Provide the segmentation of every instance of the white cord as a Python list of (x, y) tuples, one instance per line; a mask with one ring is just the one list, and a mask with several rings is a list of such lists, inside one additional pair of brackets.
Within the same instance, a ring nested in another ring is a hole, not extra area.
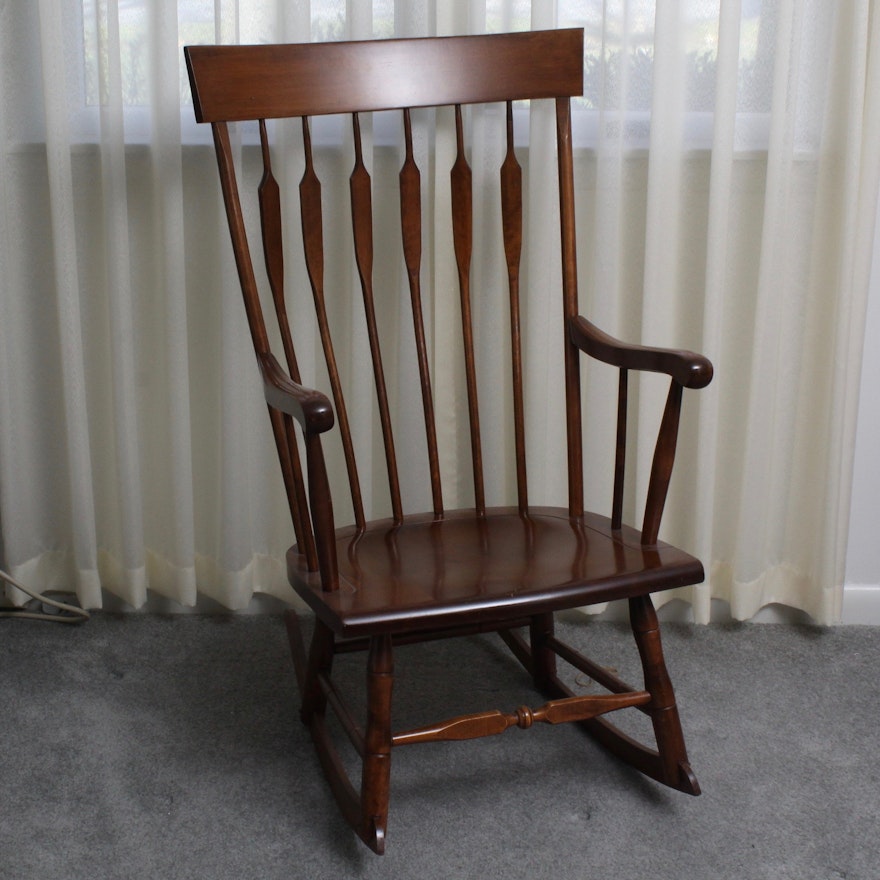
[(4, 581), (44, 605), (48, 605), (57, 609), (60, 613), (51, 613), (30, 611), (25, 608), (0, 608), (0, 618), (19, 618), (39, 620), (61, 623), (82, 623), (90, 619), (90, 615), (86, 610), (79, 607), (63, 603), (43, 595), (37, 594), (17, 581), (4, 571), (0, 569), (0, 581)]

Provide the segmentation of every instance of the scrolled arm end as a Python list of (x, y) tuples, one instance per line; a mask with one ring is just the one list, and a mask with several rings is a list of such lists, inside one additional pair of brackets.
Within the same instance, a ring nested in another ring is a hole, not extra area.
[(684, 387), (698, 389), (706, 387), (712, 380), (714, 373), (714, 368), (711, 362), (705, 356), (689, 351), (682, 351), (678, 353), (683, 355), (688, 359), (687, 368), (687, 381), (680, 382)]
[(265, 353), (257, 356), (263, 380), (266, 400), (272, 407), (293, 417), (299, 422), (306, 434), (320, 434), (332, 428), (334, 421), (334, 413), (329, 399), (319, 391), (307, 388), (292, 381), (271, 353)]

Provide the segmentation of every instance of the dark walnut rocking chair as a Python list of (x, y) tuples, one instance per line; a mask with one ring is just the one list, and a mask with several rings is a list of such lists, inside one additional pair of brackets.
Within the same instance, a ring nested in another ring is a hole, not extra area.
[[(699, 560), (657, 539), (673, 463), (683, 387), (702, 388), (712, 380), (712, 364), (694, 353), (623, 344), (577, 315), (574, 201), (570, 98), (582, 92), (583, 36), (579, 29), (501, 35), (299, 45), (190, 47), (185, 50), (197, 120), (211, 123), (234, 252), (297, 539), (287, 556), (290, 583), (315, 613), (315, 629), (307, 655), (296, 614), (288, 613), (288, 629), (306, 723), (343, 816), (372, 850), (384, 852), (392, 750), (408, 744), (477, 738), (540, 722), (578, 721), (605, 747), (654, 780), (693, 795), (700, 791), (689, 764), (672, 687), (665, 666), (651, 592), (699, 583), (704, 575)], [(564, 349), (568, 483), (568, 508), (530, 507), (527, 492), (518, 280), (522, 237), (522, 173), (514, 152), (512, 102), (521, 99), (555, 99), (563, 272), (558, 345)], [(471, 174), (464, 148), (462, 104), (506, 102), (507, 153), (500, 170), (501, 228), (508, 272), (518, 505), (492, 508), (485, 501), (469, 279), (472, 243)], [(457, 135), (457, 157), (451, 170), (451, 219), (460, 299), (475, 503), (473, 509), (444, 509), (420, 287), (422, 223), (419, 170), (414, 160), (410, 107), (453, 107)], [(335, 253), (323, 238), (321, 187), (311, 155), (309, 116), (351, 113), (355, 152), (350, 188), (354, 249), (362, 290), (390, 487), (392, 518), (366, 522), (349, 424), (325, 306), (324, 260)], [(359, 112), (398, 110), (402, 117), (404, 160), (399, 179), (403, 263), (408, 277), (426, 433), (433, 511), (404, 514), (373, 296), (373, 227), (370, 176), (362, 160)], [(540, 707), (462, 715), (401, 733), (392, 729), (393, 652), (396, 645), (497, 631), (549, 701)], [(283, 274), (280, 193), (271, 165), (266, 119), (301, 117), (305, 158), (299, 192), (304, 251), (333, 398), (302, 386), (286, 314)], [(619, 368), (617, 446), (611, 518), (583, 510), (580, 353)], [(630, 369), (666, 373), (672, 380), (656, 444), (641, 532), (622, 523), (627, 377)], [(644, 673), (644, 688), (635, 688), (559, 640), (554, 633), (553, 612), (626, 598)], [(278, 321), (287, 369), (272, 355), (247, 239), (227, 123), (257, 120), (264, 158), (259, 204), (266, 272)], [(354, 511), (354, 524), (336, 528), (321, 438), (339, 422)], [(330, 676), (335, 653), (366, 650), (367, 718), (360, 726)], [(633, 706), (651, 717), (657, 749), (631, 739), (600, 715)], [(362, 758), (360, 788), (350, 780), (325, 724), (329, 705)], [(609, 693), (576, 696), (556, 674), (558, 657), (599, 683)], [(294, 421), (300, 425), (305, 458), (303, 470)]]

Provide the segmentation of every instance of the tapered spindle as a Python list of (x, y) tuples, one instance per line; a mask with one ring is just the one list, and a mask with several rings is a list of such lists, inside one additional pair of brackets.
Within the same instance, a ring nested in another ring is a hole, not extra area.
[(470, 291), (470, 269), (472, 249), (472, 174), (465, 155), (461, 105), (455, 105), (455, 116), (457, 151), (456, 159), (451, 172), (451, 195), (454, 248), (458, 272), (465, 361), (465, 371), (468, 405), (475, 500), (475, 507), (479, 515), (485, 514), (485, 502), (478, 403)]
[(263, 164), (263, 175), (258, 188), (262, 237), (266, 270), (282, 340), (282, 344), (291, 378), (297, 383), (301, 382), (286, 310), (284, 287), (284, 268), (280, 193), (279, 186), (272, 172), (270, 151), (265, 120), (260, 119), (259, 126)]
[(398, 473), (388, 399), (375, 312), (372, 275), (373, 257), (371, 179), (363, 160), (361, 134), (358, 113), (353, 115), (355, 163), (350, 179), (351, 207), (356, 262), (362, 290), (367, 328), (381, 424), (389, 483), (393, 518), (395, 522), (402, 522), (402, 508)]
[[(263, 174), (258, 190), (264, 259), (286, 360), (291, 378), (298, 384), (301, 380), (286, 310), (284, 288), (284, 274), (280, 190), (271, 168), (271, 157), (265, 120), (260, 119), (259, 127), (263, 164)], [(302, 478), (302, 467), (294, 433), (281, 429), (277, 421), (282, 414), (272, 411), (272, 423), (298, 544), (306, 555), (309, 568), (313, 571), (317, 565), (312, 534), (309, 524), (307, 503)]]
[(510, 320), (515, 444), (518, 502), (519, 510), (524, 513), (528, 507), (524, 418), (519, 294), (520, 265), (522, 245), (522, 171), (515, 154), (514, 140), (512, 102), (508, 101), (506, 107), (507, 151), (501, 170), (501, 199), (503, 235), (508, 277), (510, 308)]
[(412, 127), (409, 109), (404, 109), (405, 160), (399, 176), (403, 249), (411, 300), (416, 348), (425, 423), (434, 515), (440, 517), (443, 513), (442, 490), (434, 409), (422, 308), (420, 281), (422, 230), (420, 173), (413, 154)]
[(315, 304), (317, 321), (332, 391), (350, 486), (355, 522), (358, 528), (363, 529), (365, 525), (364, 511), (349, 422), (325, 307), (323, 274), (324, 264), (321, 196), (321, 185), (314, 168), (308, 122), (304, 116), (302, 122), (305, 159), (305, 170), (299, 186), (305, 259), (308, 274)]

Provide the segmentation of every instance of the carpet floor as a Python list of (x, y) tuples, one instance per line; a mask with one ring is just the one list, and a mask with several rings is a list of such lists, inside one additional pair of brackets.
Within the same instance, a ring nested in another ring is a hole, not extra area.
[[(664, 644), (681, 711), (691, 762), (704, 792), (698, 799), (663, 788), (616, 762), (573, 726), (540, 726), (468, 743), (432, 744), (395, 751), (386, 856), (378, 858), (357, 841), (338, 814), (296, 709), (296, 689), (282, 622), (279, 616), (97, 615), (80, 628), (24, 621), (0, 621), (0, 877), (6, 880), (181, 878), (254, 880), (341, 878), (597, 878), (671, 880), (878, 880), (880, 876), (880, 629), (867, 627), (818, 628), (774, 625), (665, 625)], [(541, 704), (527, 677), (497, 637), (488, 636), (399, 649), (396, 655), (395, 729), (465, 712)], [(633, 683), (639, 682), (637, 655), (627, 628), (615, 623), (571, 619), (560, 625), (565, 637)], [(345, 656), (338, 663), (341, 677), (357, 686), (362, 679), (358, 658)]]

